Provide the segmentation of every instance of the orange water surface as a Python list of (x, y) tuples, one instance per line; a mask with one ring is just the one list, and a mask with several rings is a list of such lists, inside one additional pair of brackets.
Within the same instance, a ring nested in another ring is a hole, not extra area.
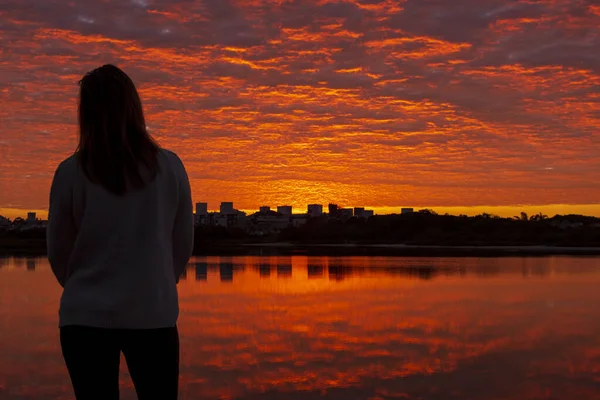
[[(179, 324), (182, 348), (181, 399), (297, 400), (310, 399), (458, 399), (600, 399), (600, 258), (553, 257), (535, 258), (290, 257), (199, 257), (192, 260), (179, 287), (181, 308)], [(0, 258), (0, 400), (25, 399), (73, 399), (70, 383), (60, 355), (56, 312), (61, 291), (44, 258)], [(136, 398), (124, 362), (121, 377), (123, 399)]]

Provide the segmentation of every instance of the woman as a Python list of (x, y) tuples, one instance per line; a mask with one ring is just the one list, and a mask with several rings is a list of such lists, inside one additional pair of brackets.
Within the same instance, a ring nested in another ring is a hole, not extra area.
[(122, 71), (113, 65), (105, 65), (86, 74), (80, 82), (79, 121), (79, 145), (77, 151), (58, 166), (51, 188), (47, 236), (48, 256), (54, 274), (64, 289), (60, 304), (59, 319), (61, 347), (77, 399), (119, 399), (119, 354), (123, 352), (139, 399), (177, 399), (179, 364), (179, 342), (176, 324), (178, 313), (177, 283), (191, 255), (193, 240), (193, 218), (190, 186), (184, 166), (175, 154), (159, 147), (147, 132), (140, 99), (132, 80)]

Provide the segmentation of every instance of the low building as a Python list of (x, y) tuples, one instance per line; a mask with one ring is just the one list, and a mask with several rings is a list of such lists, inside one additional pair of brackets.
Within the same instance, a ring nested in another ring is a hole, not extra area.
[(195, 216), (195, 220), (196, 226), (202, 225), (203, 226), (211, 225), (215, 225), (215, 215), (217, 215), (217, 213), (208, 213), (203, 215), (201, 214), (197, 214), (197, 213), (193, 216)]
[(373, 216), (374, 215), (374, 211), (372, 210), (367, 210), (363, 207), (355, 207), (354, 210), (354, 217), (359, 218), (363, 218), (365, 219)]
[(584, 226), (584, 223), (579, 221), (572, 221), (564, 219), (560, 220), (556, 220), (551, 222), (550, 224), (561, 229), (578, 228)]
[(270, 206), (262, 206), (259, 208), (259, 212), (263, 214), (269, 213), (271, 210), (270, 211)]
[(278, 206), (276, 211), (283, 215), (292, 216), (292, 206)]
[(351, 208), (339, 208), (336, 213), (338, 217), (345, 220), (345, 219), (349, 219), (353, 217), (353, 209)]
[(196, 213), (195, 215), (194, 213), (195, 224), (196, 226), (203, 225), (211, 225), (210, 220), (211, 222), (211, 215), (209, 214), (200, 214)]
[(220, 209), (219, 213), (207, 214), (208, 224), (213, 225), (227, 227), (244, 227), (246, 223), (246, 213), (238, 210), (233, 207), (233, 202), (221, 202)]
[(414, 209), (412, 208), (401, 208), (401, 214), (409, 214), (414, 212)]
[(247, 228), (252, 232), (258, 232), (261, 234), (276, 233), (290, 226), (292, 222), (291, 216), (284, 215), (270, 210), (266, 212), (259, 212), (254, 214), (249, 217), (250, 221)]
[(292, 226), (297, 227), (305, 225), (307, 223), (308, 217), (306, 214), (296, 214), (291, 216), (291, 222)]
[(227, 215), (220, 214), (214, 217), (214, 224), (215, 226), (219, 226), (227, 228), (229, 225), (229, 221), (230, 221)]
[(212, 219), (212, 224), (218, 226), (229, 228), (235, 227), (245, 229), (247, 222), (247, 217), (245, 212), (234, 210), (234, 213), (227, 214), (223, 214), (219, 213), (214, 215)]

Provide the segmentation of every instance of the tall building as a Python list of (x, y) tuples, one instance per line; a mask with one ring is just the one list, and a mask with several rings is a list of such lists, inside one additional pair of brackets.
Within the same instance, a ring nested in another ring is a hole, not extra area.
[(265, 214), (270, 212), (270, 206), (262, 206), (259, 208), (259, 212)]
[(220, 214), (226, 214), (224, 215), (230, 214), (234, 214), (235, 212), (233, 206), (233, 202), (222, 202), (220, 206)]
[(364, 210), (362, 214), (362, 217), (365, 218), (369, 218), (374, 216), (374, 211), (372, 210)]
[(0, 215), (0, 228), (6, 228), (10, 227), (11, 224), (9, 219)]
[(312, 217), (316, 217), (324, 215), (323, 214), (323, 206), (319, 204), (309, 204), (308, 207), (307, 212), (308, 216)]
[(279, 213), (287, 216), (291, 216), (292, 214), (292, 206), (278, 206), (277, 208), (277, 212), (279, 212)]
[(196, 215), (201, 215), (203, 216), (208, 214), (208, 212), (207, 203), (199, 202), (201, 203), (196, 203)]
[(200, 203), (196, 203), (195, 218), (195, 224), (198, 225), (208, 225), (210, 222), (210, 216), (208, 212), (208, 207), (207, 203), (203, 202), (198, 202)]
[(412, 208), (402, 208), (401, 210), (401, 214), (409, 214), (414, 212), (414, 209)]
[(334, 217), (338, 215), (337, 214), (339, 208), (337, 204), (330, 203), (328, 206), (328, 210), (329, 214), (330, 217)]
[(34, 223), (36, 223), (36, 212), (28, 212), (27, 214), (27, 218), (26, 222), (29, 224)]

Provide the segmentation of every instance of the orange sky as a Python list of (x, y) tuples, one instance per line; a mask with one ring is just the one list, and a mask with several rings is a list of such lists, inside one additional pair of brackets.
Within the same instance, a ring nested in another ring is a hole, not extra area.
[(162, 145), (177, 152), (187, 165), (196, 201), (208, 201), (210, 209), (217, 209), (221, 201), (234, 201), (237, 209), (253, 210), (262, 205), (292, 204), (299, 212), (309, 203), (336, 202), (343, 206), (369, 206), (380, 212), (398, 211), (401, 206), (428, 207), (441, 211), (477, 213), (481, 210), (512, 216), (520, 209), (550, 214), (575, 212), (600, 215), (600, 187), (596, 182), (600, 167), (600, 7), (590, 0), (467, 0), (440, 2), (413, 0), (323, 0), (301, 1), (232, 0), (195, 2), (138, 0), (100, 3), (8, 0), (0, 16), (0, 213), (11, 216), (46, 208), (50, 182), (55, 166), (76, 148), (76, 82), (88, 70), (111, 61), (133, 76), (143, 99), (150, 131)]

